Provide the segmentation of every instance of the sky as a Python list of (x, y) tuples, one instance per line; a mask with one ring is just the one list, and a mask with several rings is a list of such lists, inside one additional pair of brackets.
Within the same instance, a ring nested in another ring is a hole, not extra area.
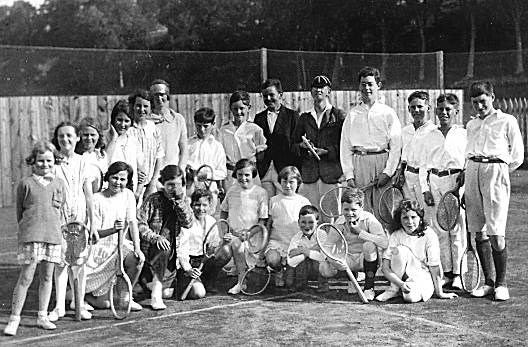
[[(30, 3), (34, 6), (38, 8), (45, 0), (23, 0)], [(7, 6), (11, 6), (16, 0), (0, 0), (0, 6), (7, 5)]]

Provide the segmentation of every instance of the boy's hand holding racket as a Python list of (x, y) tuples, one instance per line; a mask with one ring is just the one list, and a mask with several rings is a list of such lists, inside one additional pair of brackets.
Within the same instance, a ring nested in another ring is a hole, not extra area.
[(424, 201), (427, 206), (434, 206), (435, 204), (433, 196), (431, 191), (426, 191), (423, 193), (424, 199)]
[(186, 273), (190, 278), (195, 279), (199, 278), (202, 274), (201, 270), (198, 268), (191, 268), (191, 269), (186, 272)]
[(158, 249), (168, 251), (166, 250), (170, 250), (170, 242), (164, 237), (160, 235), (156, 241), (156, 245)]

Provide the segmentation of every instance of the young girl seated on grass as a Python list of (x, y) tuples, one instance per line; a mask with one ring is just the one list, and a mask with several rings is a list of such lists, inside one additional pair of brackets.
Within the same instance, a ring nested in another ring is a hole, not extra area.
[(7, 325), (4, 330), (4, 334), (12, 336), (16, 335), (20, 320), (20, 316), (26, 297), (28, 289), (32, 282), (38, 264), (40, 264), (39, 273), (39, 298), (37, 326), (47, 330), (56, 329), (55, 325), (49, 321), (47, 311), (52, 289), (52, 278), (55, 263), (60, 263), (62, 238), (61, 231), (61, 212), (65, 199), (65, 189), (63, 181), (55, 176), (53, 172), (57, 151), (51, 143), (45, 142), (37, 142), (30, 155), (25, 162), (32, 167), (32, 175), (22, 179), (18, 186), (17, 191), (16, 209), (19, 228), (18, 233), (18, 254), (17, 259), (22, 268), (13, 293), (11, 314)]
[(382, 268), (384, 276), (390, 281), (390, 287), (383, 293), (375, 298), (379, 301), (386, 301), (399, 295), (400, 290), (405, 301), (410, 303), (429, 300), (435, 291), (440, 299), (450, 299), (456, 297), (456, 293), (444, 293), (442, 287), (442, 277), (439, 242), (435, 232), (430, 228), (424, 220), (424, 211), (416, 201), (403, 200), (398, 208), (394, 213), (393, 223), (391, 227), (392, 233), (389, 238), (389, 244), (384, 253)]
[(233, 174), (236, 178), (239, 184), (234, 185), (229, 189), (221, 206), (221, 219), (226, 219), (234, 233), (224, 235), (224, 241), (230, 245), (236, 268), (238, 277), (238, 283), (227, 292), (230, 294), (238, 294), (241, 290), (241, 282), (244, 274), (248, 266), (248, 260), (252, 266), (257, 260), (245, 252), (244, 240), (236, 236), (237, 232), (248, 229), (258, 223), (264, 225), (268, 216), (268, 198), (267, 193), (262, 187), (255, 185), (254, 181), (257, 174), (257, 170), (255, 164), (251, 161), (247, 159), (241, 159), (236, 164)]
[(284, 286), (283, 273), (283, 269), (286, 264), (287, 252), (291, 239), (298, 231), (298, 218), (300, 209), (306, 205), (310, 205), (309, 200), (297, 193), (302, 181), (301, 175), (298, 169), (294, 166), (286, 166), (279, 172), (278, 177), (282, 190), (278, 195), (274, 196), (270, 199), (269, 210), (269, 218), (267, 222), (267, 227), (270, 233), (270, 238), (269, 243), (265, 252), (266, 261), (269, 266), (279, 271), (276, 276), (275, 284), (279, 287)]

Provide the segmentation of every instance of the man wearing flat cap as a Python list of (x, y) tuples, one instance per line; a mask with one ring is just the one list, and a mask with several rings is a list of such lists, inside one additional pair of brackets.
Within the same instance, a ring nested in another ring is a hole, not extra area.
[(380, 73), (377, 68), (369, 67), (363, 67), (358, 74), (359, 90), (361, 94), (361, 103), (351, 109), (344, 123), (341, 138), (340, 158), (342, 168), (349, 187), (364, 187), (373, 182), (375, 183), (374, 187), (365, 190), (364, 209), (375, 214), (379, 221), (378, 207), (381, 194), (387, 187), (399, 164), (402, 144), (401, 135), (401, 124), (394, 110), (379, 101), (379, 90), (381, 86)]
[[(314, 108), (307, 112), (301, 114), (294, 131), (292, 150), (301, 160), (300, 170), (303, 181), (298, 193), (309, 199), (312, 205), (319, 206), (320, 197), (329, 190), (336, 187), (342, 174), (340, 162), (340, 139), (342, 126), (346, 115), (344, 111), (331, 105), (330, 101), (331, 89), (331, 82), (328, 77), (321, 75), (314, 78), (311, 85), (311, 93), (313, 100)], [(337, 209), (338, 204), (337, 197), (335, 202), (331, 202), (332, 206), (325, 207), (333, 210)], [(310, 149), (307, 141), (312, 145), (314, 153)], [(323, 222), (329, 221), (327, 217), (323, 216)]]

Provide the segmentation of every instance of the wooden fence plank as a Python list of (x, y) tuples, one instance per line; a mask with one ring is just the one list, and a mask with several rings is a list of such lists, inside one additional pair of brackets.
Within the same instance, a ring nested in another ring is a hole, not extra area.
[(11, 175), (7, 174), (11, 172), (11, 167), (12, 163), (11, 154), (13, 151), (7, 149), (11, 147), (10, 120), (9, 107), (9, 100), (4, 98), (0, 99), (0, 146), (3, 150), (0, 153), (0, 169), (2, 173), (0, 180), (0, 191), (1, 195), (0, 199), (0, 203), (4, 206), (11, 204), (14, 199), (13, 195), (14, 189)]

